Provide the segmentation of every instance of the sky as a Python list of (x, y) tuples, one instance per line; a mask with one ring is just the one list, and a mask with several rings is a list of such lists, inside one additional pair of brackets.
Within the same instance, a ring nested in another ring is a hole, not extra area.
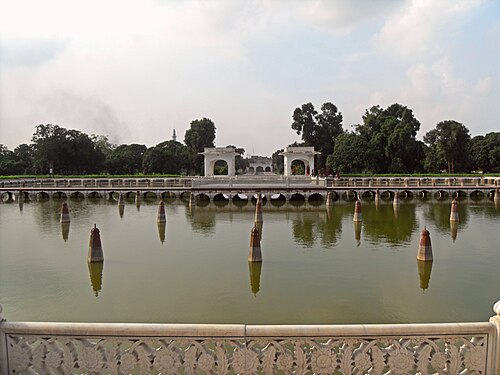
[(205, 117), (215, 122), (217, 147), (232, 145), (246, 149), (246, 155), (269, 155), (301, 138), (291, 128), (293, 109), (311, 101), (318, 111), (324, 102), (333, 102), (343, 114), (343, 129), (351, 131), (369, 107), (377, 104), (384, 108), (396, 102), (411, 108), (421, 124), (418, 140), (442, 120), (455, 120), (464, 124), (473, 136), (500, 130), (500, 0), (251, 0), (247, 1), (85, 0), (0, 0), (0, 143), (11, 149), (22, 143), (29, 143), (37, 124), (53, 124), (91, 134), (106, 135), (115, 144), (141, 143), (150, 147), (172, 138), (173, 128), (181, 142), (191, 121)]

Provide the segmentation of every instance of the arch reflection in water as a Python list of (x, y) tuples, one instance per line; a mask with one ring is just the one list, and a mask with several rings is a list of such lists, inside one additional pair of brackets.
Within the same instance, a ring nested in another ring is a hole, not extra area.
[(165, 241), (166, 226), (166, 222), (157, 222), (158, 231), (160, 242), (163, 244)]
[(97, 297), (102, 288), (102, 282), (103, 268), (104, 262), (88, 262), (89, 273), (91, 282), (92, 288), (96, 297)]
[(61, 229), (62, 237), (65, 242), (68, 240), (69, 236), (70, 222), (62, 222), (61, 225)]
[(420, 284), (420, 288), (424, 291), (428, 289), (429, 285), (433, 262), (431, 261), (425, 261), (417, 260), (417, 265), (419, 277)]
[(252, 293), (253, 293), (255, 297), (260, 290), (260, 280), (262, 268), (262, 263), (264, 262), (248, 262), (249, 268), (250, 281), (250, 285)]

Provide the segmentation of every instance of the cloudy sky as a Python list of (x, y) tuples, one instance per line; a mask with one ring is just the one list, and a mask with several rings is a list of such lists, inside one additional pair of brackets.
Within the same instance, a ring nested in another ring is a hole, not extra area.
[(29, 143), (36, 125), (51, 123), (85, 132), (106, 135), (115, 143), (141, 143), (150, 146), (171, 138), (174, 127), (181, 142), (191, 120), (207, 117), (216, 122), (216, 146), (234, 145), (245, 148), (247, 154), (267, 155), (301, 138), (290, 128), (293, 110), (305, 102), (312, 102), (318, 110), (322, 103), (329, 101), (337, 105), (344, 117), (344, 129), (359, 122), (366, 109), (377, 104), (385, 107), (396, 102), (410, 107), (421, 123), (419, 139), (439, 121), (453, 119), (465, 124), (474, 135), (500, 130), (500, 0), (330, 0), (178, 1), (156, 0), (132, 1), (0, 0), (0, 142), (12, 149), (20, 143)]

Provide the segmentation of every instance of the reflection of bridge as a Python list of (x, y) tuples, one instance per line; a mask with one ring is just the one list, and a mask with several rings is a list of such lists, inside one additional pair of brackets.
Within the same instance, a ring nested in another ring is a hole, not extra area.
[(339, 179), (311, 177), (257, 177), (247, 178), (226, 176), (221, 178), (162, 178), (150, 179), (146, 178), (128, 179), (48, 179), (41, 180), (33, 179), (4, 181), (0, 183), (0, 196), (2, 201), (7, 202), (16, 199), (71, 198), (112, 198), (122, 193), (126, 198), (132, 198), (138, 195), (142, 197), (166, 198), (171, 197), (188, 198), (191, 193), (198, 199), (223, 200), (250, 200), (259, 192), (265, 199), (280, 200), (325, 200), (328, 192), (333, 193), (333, 200), (374, 199), (378, 191), (380, 200), (389, 200), (397, 192), (402, 199), (422, 198), (446, 199), (451, 197), (455, 198), (492, 199), (498, 186), (499, 177), (425, 178), (406, 177), (388, 178), (351, 178)]

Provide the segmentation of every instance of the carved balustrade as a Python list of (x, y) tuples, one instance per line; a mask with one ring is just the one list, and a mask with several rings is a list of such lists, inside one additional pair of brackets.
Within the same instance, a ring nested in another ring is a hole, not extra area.
[(283, 326), (232, 325), (109, 324), (91, 323), (52, 323), (2, 322), (0, 326), (0, 359), (2, 374), (176, 374), (180, 373), (193, 374), (348, 374), (352, 375), (413, 374), (425, 375), (430, 374), (499, 374), (500, 349), (498, 336), (500, 332), (500, 302), (495, 305), (496, 316), (485, 323), (463, 323), (396, 325)]

